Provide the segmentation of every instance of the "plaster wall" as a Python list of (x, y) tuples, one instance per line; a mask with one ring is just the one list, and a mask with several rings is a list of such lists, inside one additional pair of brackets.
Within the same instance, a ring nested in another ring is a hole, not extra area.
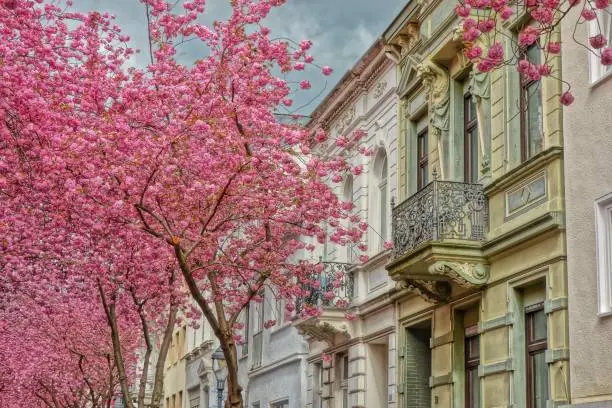
[(610, 109), (612, 105), (612, 77), (608, 76), (596, 84), (590, 84), (588, 51), (571, 37), (576, 29), (575, 39), (583, 43), (588, 43), (587, 24), (575, 24), (580, 10), (572, 10), (562, 23), (562, 37), (563, 79), (571, 84), (576, 102), (564, 111), (565, 166), (566, 184), (568, 276), (569, 298), (570, 345), (571, 354), (570, 369), (572, 402), (576, 404), (593, 402), (592, 408), (610, 406), (612, 399), (612, 383), (609, 378), (612, 367), (612, 317), (598, 317), (597, 312), (597, 281), (596, 238), (594, 201), (598, 198), (612, 192), (612, 139), (610, 131), (612, 124)]

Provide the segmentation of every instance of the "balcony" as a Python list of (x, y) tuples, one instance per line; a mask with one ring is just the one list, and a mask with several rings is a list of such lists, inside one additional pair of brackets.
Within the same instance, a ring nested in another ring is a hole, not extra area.
[(330, 262), (323, 262), (324, 270), (312, 280), (318, 283), (304, 288), (309, 293), (304, 297), (296, 300), (296, 311), (298, 315), (308, 308), (322, 309), (319, 315), (294, 322), (300, 333), (308, 338), (325, 341), (332, 345), (341, 338), (345, 339), (350, 336), (349, 330), (344, 311), (350, 304), (353, 298), (354, 288), (353, 264)]
[(448, 300), (453, 291), (453, 285), (469, 288), (479, 287), (488, 281), (489, 273), (482, 252), (482, 245), (488, 225), (488, 202), (482, 185), (448, 181), (434, 180), (423, 189), (396, 206), (392, 207), (392, 232), (394, 249), (391, 262), (387, 265), (387, 269), (394, 280), (400, 281), (404, 286), (412, 289), (431, 302), (438, 303)]

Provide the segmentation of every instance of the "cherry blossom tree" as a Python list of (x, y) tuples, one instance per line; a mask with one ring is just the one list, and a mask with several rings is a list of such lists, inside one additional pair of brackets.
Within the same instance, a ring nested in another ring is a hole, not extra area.
[[(562, 51), (559, 35), (560, 23), (565, 18), (575, 18), (569, 10), (580, 7), (580, 14), (574, 25), (592, 24), (596, 31), (585, 44), (581, 39), (573, 38), (597, 57), (603, 65), (612, 65), (612, 39), (606, 37), (598, 15), (602, 16), (611, 12), (610, 7), (610, 0), (521, 0), (517, 1), (501, 0), (460, 0), (454, 11), (462, 20), (463, 39), (466, 44), (465, 54), (476, 66), (478, 72), (490, 72), (506, 65), (514, 65), (522, 77), (531, 81), (538, 81), (543, 77), (551, 76), (561, 80), (560, 74), (552, 60)], [(561, 104), (570, 105), (575, 100), (569, 89), (571, 84), (566, 84), (567, 90), (560, 95)], [(530, 47), (537, 49), (544, 58), (540, 61), (530, 61), (527, 51)], [(518, 32), (515, 37), (509, 26), (514, 26)]]
[[(318, 157), (310, 152), (312, 145), (326, 143), (324, 132), (277, 120), (275, 113), (279, 106), (291, 107), (293, 92), (310, 89), (309, 81), (288, 79), (313, 61), (307, 39), (297, 44), (271, 38), (263, 20), (282, 0), (233, 0), (231, 17), (207, 27), (199, 21), (206, 7), (203, 0), (170, 3), (160, 0), (142, 0), (148, 22), (151, 62), (145, 69), (127, 68), (125, 62), (134, 53), (109, 14), (73, 12), (56, 2), (4, 0), (0, 9), (0, 26), (4, 31), (0, 44), (0, 192), (4, 202), (0, 222), (8, 233), (3, 240), (2, 270), (29, 281), (46, 280), (43, 288), (61, 286), (55, 277), (65, 274), (87, 288), (88, 298), (106, 320), (112, 353), (112, 366), (127, 406), (132, 407), (129, 389), (135, 342), (127, 333), (137, 330), (150, 350), (149, 323), (161, 329), (165, 342), (182, 298), (176, 279), (178, 273), (220, 342), (228, 367), (228, 407), (243, 407), (236, 349), (240, 313), (252, 301), (261, 301), (260, 290), (267, 286), (292, 309), (293, 300), (305, 295), (323, 266), (306, 254), (315, 249), (309, 238), (343, 244), (360, 242), (363, 230), (349, 203), (340, 202), (329, 186), (348, 171), (359, 174), (361, 168), (351, 168), (345, 157)], [(177, 51), (187, 42), (199, 42), (206, 52), (189, 66), (176, 60)], [(362, 132), (356, 132), (352, 139), (335, 142), (357, 144)], [(303, 315), (320, 313), (314, 305), (303, 310)], [(158, 375), (165, 359), (162, 354), (156, 367)], [(322, 75), (330, 75), (330, 67), (321, 67)], [(154, 321), (160, 310), (167, 317)]]

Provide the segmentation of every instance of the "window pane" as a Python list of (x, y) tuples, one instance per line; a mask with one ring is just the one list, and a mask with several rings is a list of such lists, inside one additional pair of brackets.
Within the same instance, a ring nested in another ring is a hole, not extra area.
[(478, 374), (478, 370), (479, 369), (475, 368), (469, 371), (470, 379), (470, 389), (469, 408), (479, 408), (480, 406), (479, 401), (480, 403), (480, 380)]
[(387, 201), (387, 185), (385, 181), (384, 184), (380, 184), (380, 217), (381, 215), (380, 222), (380, 229), (381, 241), (379, 250), (382, 250), (384, 242), (387, 238), (387, 210), (388, 206)]
[(540, 49), (537, 45), (533, 45), (527, 49), (527, 59), (534, 64), (540, 64), (541, 62), (541, 54)]
[(548, 367), (545, 358), (545, 352), (539, 352), (539, 353), (532, 355), (532, 366), (534, 378), (533, 379), (533, 388), (534, 408), (546, 408), (546, 402), (548, 399)]
[(470, 154), (470, 171), (471, 179), (468, 181), (473, 183), (477, 182), (479, 173), (478, 156), (478, 132), (476, 127), (469, 132)]
[(545, 339), (547, 338), (547, 319), (544, 310), (541, 310), (533, 313), (532, 324), (533, 324), (532, 331), (533, 338), (529, 340), (533, 341)]
[(542, 150), (543, 139), (542, 132), (542, 114), (541, 91), (539, 87), (540, 82), (535, 82), (525, 88), (525, 97), (527, 100), (527, 132), (528, 144), (527, 148), (528, 158), (533, 156)]

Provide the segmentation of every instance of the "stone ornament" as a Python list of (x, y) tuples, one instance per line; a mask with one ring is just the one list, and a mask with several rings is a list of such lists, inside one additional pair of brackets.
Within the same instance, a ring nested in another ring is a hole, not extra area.
[(374, 88), (373, 95), (374, 98), (377, 99), (381, 97), (386, 89), (388, 84), (386, 81), (382, 80), (378, 82)]
[(462, 263), (442, 261), (438, 261), (428, 268), (428, 272), (433, 275), (440, 275), (448, 277), (461, 286), (470, 288), (476, 286), (480, 286), (486, 283), (489, 278), (489, 268), (483, 264), (477, 263)]

